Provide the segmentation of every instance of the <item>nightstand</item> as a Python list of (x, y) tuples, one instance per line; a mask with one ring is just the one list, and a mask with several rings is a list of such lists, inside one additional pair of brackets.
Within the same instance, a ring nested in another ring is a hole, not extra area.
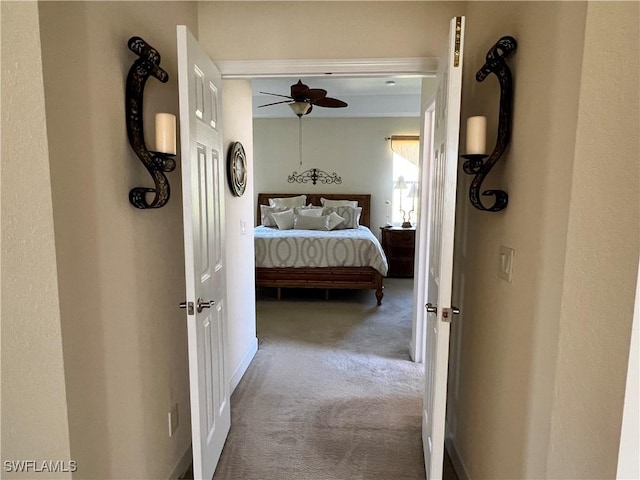
[(415, 239), (415, 228), (385, 227), (381, 227), (382, 237), (382, 246), (388, 261), (389, 267), (387, 276), (392, 277), (413, 277), (414, 273)]

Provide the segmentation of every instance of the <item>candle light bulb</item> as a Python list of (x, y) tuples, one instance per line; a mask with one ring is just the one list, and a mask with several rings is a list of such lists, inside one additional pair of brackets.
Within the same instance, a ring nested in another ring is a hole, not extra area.
[(467, 118), (466, 145), (466, 154), (486, 154), (486, 129), (487, 119), (483, 116), (475, 116)]
[(156, 151), (162, 153), (172, 155), (176, 155), (176, 116), (169, 113), (158, 113), (155, 117), (156, 141)]

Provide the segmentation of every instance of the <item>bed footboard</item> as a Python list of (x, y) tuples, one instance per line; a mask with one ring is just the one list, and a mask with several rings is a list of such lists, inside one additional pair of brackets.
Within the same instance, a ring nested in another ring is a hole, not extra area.
[(371, 267), (327, 267), (319, 268), (305, 267), (303, 268), (256, 268), (256, 287), (263, 287), (313, 288), (322, 289), (371, 289), (375, 290), (377, 305), (381, 305), (384, 287), (382, 274)]

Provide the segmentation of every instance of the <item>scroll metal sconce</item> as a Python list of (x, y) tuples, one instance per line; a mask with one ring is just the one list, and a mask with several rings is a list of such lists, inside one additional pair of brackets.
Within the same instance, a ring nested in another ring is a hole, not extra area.
[[(143, 94), (147, 79), (151, 76), (156, 77), (161, 83), (166, 83), (169, 78), (168, 74), (159, 66), (161, 58), (159, 52), (139, 37), (131, 37), (128, 42), (128, 48), (139, 57), (132, 65), (127, 76), (125, 105), (127, 132), (130, 145), (152, 177), (156, 188), (140, 187), (134, 187), (129, 194), (129, 199), (132, 205), (139, 209), (160, 208), (168, 202), (170, 195), (170, 186), (165, 173), (173, 171), (177, 165), (174, 159), (176, 152), (176, 120), (174, 115), (163, 113), (156, 115), (156, 151), (149, 151), (144, 140), (143, 117)], [(147, 194), (154, 194), (151, 202), (147, 202)]]
[(497, 212), (503, 210), (508, 205), (508, 194), (502, 190), (486, 190), (481, 193), (483, 197), (495, 197), (492, 205), (487, 207), (482, 203), (480, 195), (481, 186), (485, 178), (506, 150), (511, 139), (513, 91), (511, 72), (505, 60), (517, 49), (517, 41), (512, 36), (504, 36), (488, 51), (485, 63), (476, 74), (476, 80), (482, 83), (492, 72), (498, 78), (500, 89), (499, 118), (497, 140), (493, 152), (489, 155), (485, 154), (486, 136), (486, 117), (470, 117), (467, 122), (467, 136), (466, 147), (467, 153), (460, 156), (466, 160), (463, 165), (464, 172), (475, 176), (472, 181), (469, 192), (469, 198), (472, 205), (476, 208), (483, 211)]

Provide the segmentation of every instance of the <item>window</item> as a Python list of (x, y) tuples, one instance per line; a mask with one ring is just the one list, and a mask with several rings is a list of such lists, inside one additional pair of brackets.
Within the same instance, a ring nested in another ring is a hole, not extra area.
[(393, 153), (393, 198), (391, 208), (391, 221), (393, 225), (403, 225), (407, 227), (410, 223), (415, 227), (419, 202), (418, 196), (419, 188), (419, 136), (391, 136), (391, 146)]

